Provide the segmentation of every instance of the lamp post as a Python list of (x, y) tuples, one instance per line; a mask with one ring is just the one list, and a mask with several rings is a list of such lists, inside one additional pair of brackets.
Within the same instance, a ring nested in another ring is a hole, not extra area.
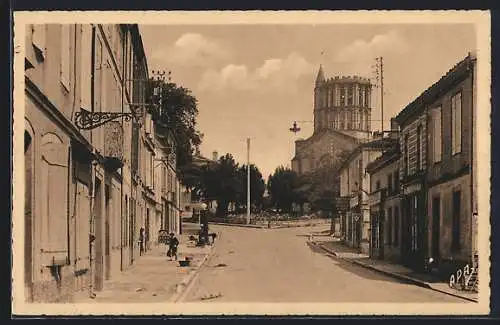
[(250, 206), (251, 202), (250, 185), (250, 138), (247, 138), (247, 212), (246, 223), (249, 224), (250, 224)]

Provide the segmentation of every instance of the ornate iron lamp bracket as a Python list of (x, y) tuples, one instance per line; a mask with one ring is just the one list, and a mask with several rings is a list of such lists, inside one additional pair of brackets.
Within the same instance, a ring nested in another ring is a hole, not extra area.
[(96, 128), (118, 118), (123, 117), (125, 121), (129, 121), (133, 118), (137, 123), (139, 119), (134, 113), (108, 112), (92, 112), (81, 108), (81, 110), (75, 114), (75, 124), (79, 129), (88, 130)]

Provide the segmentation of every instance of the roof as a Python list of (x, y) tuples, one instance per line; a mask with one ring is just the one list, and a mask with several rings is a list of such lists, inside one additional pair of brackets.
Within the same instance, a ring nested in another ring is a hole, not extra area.
[(383, 153), (383, 154), (372, 162), (368, 164), (366, 168), (368, 173), (373, 173), (377, 171), (391, 163), (398, 160), (400, 156), (399, 146), (396, 145), (396, 148), (393, 149)]
[(426, 105), (433, 102), (436, 98), (459, 82), (469, 75), (473, 63), (476, 59), (475, 55), (469, 53), (464, 59), (459, 62), (435, 83), (428, 88), (419, 96), (405, 107), (395, 118), (399, 125), (403, 126), (410, 118), (422, 112)]
[[(331, 133), (335, 135), (339, 135), (354, 143), (360, 143), (359, 139), (336, 130), (329, 129), (325, 129), (318, 132), (313, 134), (313, 135), (306, 139), (304, 139), (296, 140), (295, 143), (299, 142), (306, 143), (314, 142), (314, 141), (328, 133)], [(297, 157), (297, 156), (297, 151), (291, 161), (299, 159)]]
[(132, 24), (130, 25), (130, 29), (132, 36), (132, 41), (134, 46), (134, 50), (137, 54), (139, 60), (143, 59), (146, 67), (146, 72), (147, 76), (149, 76), (149, 72), (147, 63), (147, 59), (145, 53), (141, 35), (139, 29), (138, 24)]
[(325, 76), (323, 68), (321, 64), (320, 65), (319, 69), (316, 79), (316, 84), (319, 84), (325, 82)]
[(398, 144), (399, 140), (394, 138), (380, 138), (364, 143), (360, 144), (357, 148), (352, 151), (344, 162), (341, 163), (340, 169), (346, 168), (351, 161), (360, 153), (363, 151), (382, 150), (386, 149), (390, 150), (396, 148)]

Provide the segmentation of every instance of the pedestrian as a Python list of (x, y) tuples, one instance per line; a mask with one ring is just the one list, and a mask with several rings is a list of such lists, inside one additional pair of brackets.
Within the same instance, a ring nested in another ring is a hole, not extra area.
[(142, 255), (145, 251), (145, 230), (142, 226), (140, 229), (139, 241), (140, 249), (140, 254), (142, 257)]
[(168, 241), (169, 248), (167, 254), (168, 258), (169, 256), (171, 261), (175, 256), (175, 260), (177, 260), (177, 248), (179, 244), (179, 242), (174, 233), (170, 233), (169, 243)]

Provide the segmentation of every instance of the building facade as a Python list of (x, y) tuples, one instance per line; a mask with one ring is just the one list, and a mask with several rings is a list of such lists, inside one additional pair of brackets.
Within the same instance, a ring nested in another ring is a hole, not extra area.
[(321, 65), (317, 75), (314, 91), (314, 132), (312, 136), (306, 139), (296, 140), (295, 145), (295, 155), (291, 162), (292, 170), (300, 174), (310, 172), (319, 167), (339, 162), (342, 152), (350, 152), (361, 143), (369, 140), (371, 133), (371, 92), (372, 86), (369, 80), (355, 76), (351, 77), (338, 77), (326, 79)]
[(425, 264), (427, 257), (427, 240), (425, 240), (427, 233), (427, 190), (426, 186), (427, 148), (426, 144), (427, 134), (427, 129), (426, 125), (427, 117), (427, 106), (418, 99), (416, 99), (402, 110), (395, 119), (400, 126), (400, 148), (401, 152), (400, 167), (400, 180), (402, 195), (403, 225), (404, 232), (402, 246), (403, 263), (414, 268), (422, 268)]
[(369, 163), (381, 156), (384, 151), (393, 147), (396, 140), (391, 138), (385, 138), (381, 137), (372, 141), (364, 143), (354, 150), (340, 167), (340, 194), (341, 200), (349, 200), (348, 208), (346, 212), (341, 215), (341, 236), (343, 240), (348, 246), (358, 248), (362, 253), (369, 254), (370, 248), (370, 211), (369, 207), (370, 181), (370, 175), (366, 169)]
[(428, 235), (427, 239), (431, 257), (436, 261), (437, 267), (454, 270), (468, 263), (475, 263), (477, 258), (477, 229), (476, 225), (477, 207), (477, 189), (474, 164), (476, 160), (474, 151), (475, 133), (474, 117), (476, 106), (476, 60), (474, 55), (470, 54), (453, 68), (442, 79), (429, 89), (429, 110), (428, 125), (429, 135), (427, 145), (429, 149), (427, 183), (428, 181), (428, 203), (427, 207), (428, 225)]
[(87, 128), (90, 121), (84, 112), (100, 114), (98, 124), (110, 113), (134, 114), (143, 106), (139, 97), (137, 107), (132, 94), (136, 88), (144, 87), (145, 83), (134, 83), (135, 70), (147, 81), (147, 69), (140, 35), (137, 25), (111, 25), (48, 24), (44, 25), (27, 25), (25, 55), (25, 185), (25, 300), (40, 302), (71, 301), (78, 292), (93, 294), (101, 290), (105, 281), (125, 269), (133, 262), (134, 234), (135, 219), (132, 189), (132, 131), (135, 121), (123, 118)]
[(370, 258), (385, 259), (399, 263), (401, 256), (402, 225), (401, 218), (401, 211), (399, 177), (399, 149), (396, 145), (396, 147), (385, 152), (378, 158), (367, 166), (367, 171), (370, 175), (370, 195), (369, 199), (371, 226)]

